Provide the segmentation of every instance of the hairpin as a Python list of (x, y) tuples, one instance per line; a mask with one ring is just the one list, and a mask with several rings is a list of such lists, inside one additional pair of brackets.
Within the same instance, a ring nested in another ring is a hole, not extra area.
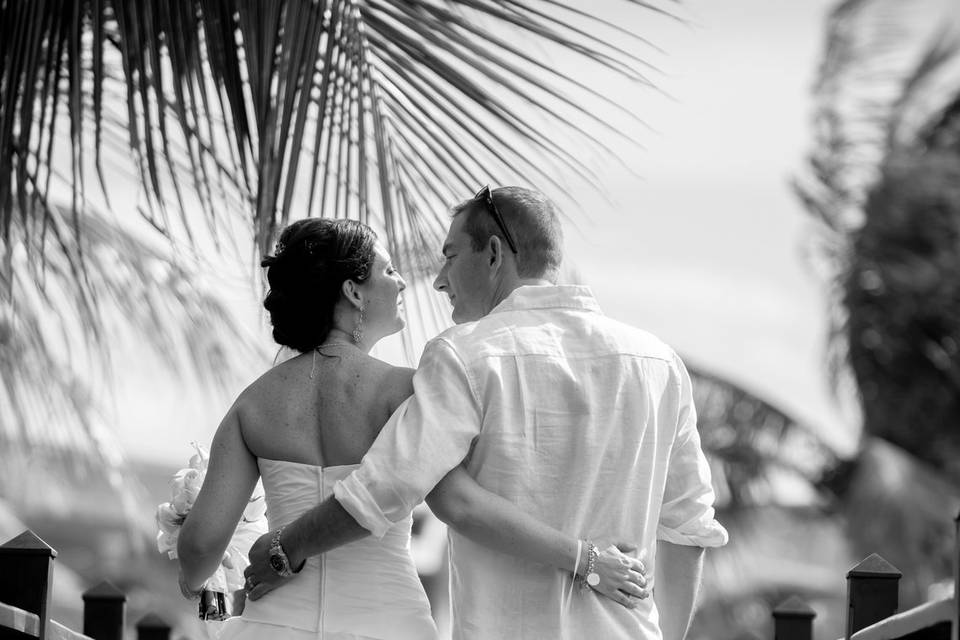
[(316, 241), (311, 239), (305, 241), (304, 245), (307, 253), (312, 256), (316, 251), (318, 245)]
[(275, 247), (274, 256), (278, 257), (282, 254), (286, 247), (285, 242), (278, 240)]

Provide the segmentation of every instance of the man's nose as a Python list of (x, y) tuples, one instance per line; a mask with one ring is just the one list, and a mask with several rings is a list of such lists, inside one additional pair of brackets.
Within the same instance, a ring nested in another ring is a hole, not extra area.
[(438, 291), (443, 291), (447, 285), (445, 277), (442, 268), (440, 272), (436, 277), (433, 283), (433, 288)]

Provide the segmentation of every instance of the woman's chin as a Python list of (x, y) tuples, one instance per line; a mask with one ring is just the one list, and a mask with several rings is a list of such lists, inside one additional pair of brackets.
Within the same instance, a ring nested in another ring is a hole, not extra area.
[(389, 335), (393, 335), (403, 330), (406, 326), (406, 321), (402, 316), (398, 316), (395, 320), (393, 327)]

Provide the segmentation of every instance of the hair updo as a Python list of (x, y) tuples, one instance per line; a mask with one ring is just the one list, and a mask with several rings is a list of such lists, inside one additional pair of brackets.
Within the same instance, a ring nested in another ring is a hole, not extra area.
[(353, 220), (310, 218), (292, 223), (281, 232), (274, 255), (265, 257), (260, 264), (267, 269), (269, 289), (263, 304), (270, 315), (274, 340), (279, 344), (303, 352), (311, 351), (322, 343), (332, 328), (335, 307), (341, 295), (341, 284), (348, 279), (362, 283), (369, 277), (375, 255), (374, 247), (377, 237), (374, 231), (365, 224)]

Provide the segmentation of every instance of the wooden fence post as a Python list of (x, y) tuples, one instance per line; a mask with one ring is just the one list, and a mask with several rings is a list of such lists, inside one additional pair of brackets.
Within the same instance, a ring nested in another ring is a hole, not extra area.
[(169, 640), (171, 631), (171, 627), (161, 618), (157, 615), (153, 613), (148, 613), (136, 623), (137, 636), (137, 640)]
[(39, 638), (46, 638), (49, 616), (53, 567), (57, 552), (28, 529), (0, 546), (0, 576), (4, 576), (0, 583), (0, 601), (37, 615), (39, 619)]
[(774, 620), (774, 640), (813, 640), (813, 620), (817, 614), (799, 596), (792, 596), (774, 608), (772, 613)]
[(84, 592), (82, 597), (84, 602), (83, 634), (97, 640), (122, 640), (125, 623), (125, 607), (126, 597), (124, 593), (108, 581), (104, 581)]
[(846, 639), (848, 640), (856, 632), (868, 626), (893, 615), (897, 611), (899, 582), (902, 573), (877, 554), (872, 554), (847, 573), (848, 585), (848, 613)]

